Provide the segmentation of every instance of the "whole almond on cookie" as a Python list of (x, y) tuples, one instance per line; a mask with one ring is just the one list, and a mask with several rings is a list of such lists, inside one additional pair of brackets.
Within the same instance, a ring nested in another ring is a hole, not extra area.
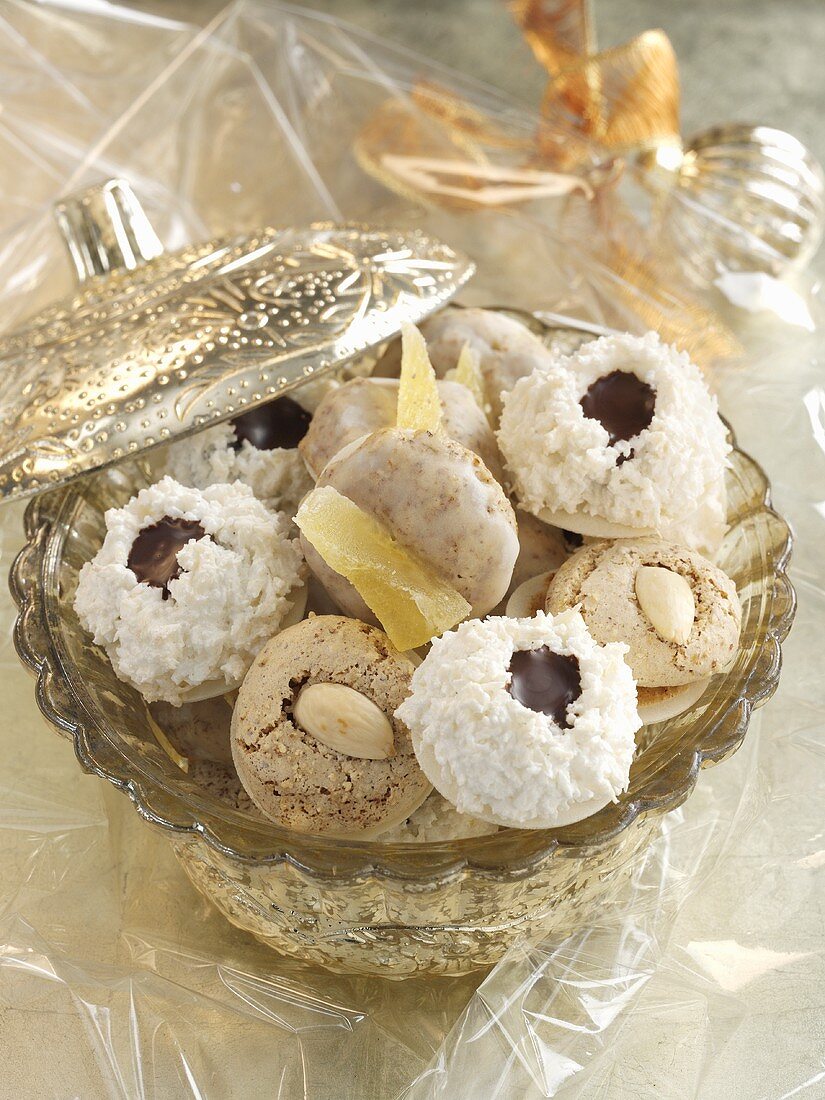
[(346, 685), (334, 683), (314, 683), (301, 688), (293, 708), (294, 719), (303, 731), (333, 750), (354, 758), (377, 760), (389, 759), (394, 753), (393, 729), (387, 715), (368, 697)]
[(688, 641), (695, 619), (695, 602), (691, 586), (682, 575), (662, 566), (642, 566), (636, 571), (635, 584), (635, 593), (640, 607), (658, 635), (665, 641), (683, 645)]

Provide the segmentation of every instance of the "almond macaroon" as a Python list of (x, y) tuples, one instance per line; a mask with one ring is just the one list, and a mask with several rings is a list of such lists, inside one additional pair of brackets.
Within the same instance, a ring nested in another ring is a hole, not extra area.
[(602, 643), (621, 641), (629, 648), (626, 659), (639, 687), (639, 711), (646, 724), (672, 717), (698, 702), (711, 676), (728, 671), (737, 654), (741, 622), (741, 608), (734, 583), (723, 571), (697, 553), (677, 544), (654, 539), (620, 540), (585, 545), (562, 565), (548, 586), (545, 608), (553, 614), (577, 606), (595, 639)]
[(313, 616), (278, 635), (263, 648), (242, 684), (233, 714), (231, 734), (232, 754), (239, 778), (261, 812), (278, 825), (301, 832), (359, 839), (368, 839), (406, 820), (426, 799), (432, 787), (416, 761), (408, 728), (394, 713), (407, 695), (415, 664), (395, 649), (382, 631), (353, 619), (335, 616)]

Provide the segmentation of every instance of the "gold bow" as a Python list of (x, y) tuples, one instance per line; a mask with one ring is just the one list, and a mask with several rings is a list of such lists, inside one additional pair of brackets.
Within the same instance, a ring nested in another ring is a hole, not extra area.
[[(397, 95), (384, 101), (363, 126), (354, 151), (363, 168), (393, 191), (417, 202), (461, 212), (493, 207), (503, 211), (550, 198), (565, 202), (564, 239), (572, 249), (581, 245), (589, 275), (603, 299), (614, 304), (616, 314), (630, 312), (703, 363), (740, 354), (739, 344), (713, 311), (692, 298), (672, 257), (663, 255), (656, 234), (649, 235), (617, 194), (615, 185), (629, 158), (654, 149), (680, 157), (678, 68), (674, 50), (663, 30), (650, 30), (620, 46), (600, 52), (596, 49), (592, 13), (588, 0), (509, 0), (508, 6), (536, 56), (550, 76), (537, 121), (516, 116), (505, 123), (431, 80), (415, 84), (408, 96)], [(585, 246), (598, 240), (595, 254)]]
[(586, 0), (511, 0), (509, 7), (535, 55), (550, 75), (542, 106), (543, 116), (553, 117), (566, 110), (589, 138), (609, 149), (622, 152), (679, 139), (680, 90), (677, 59), (669, 39), (662, 30), (648, 30), (628, 42), (602, 52), (597, 52), (591, 4)]

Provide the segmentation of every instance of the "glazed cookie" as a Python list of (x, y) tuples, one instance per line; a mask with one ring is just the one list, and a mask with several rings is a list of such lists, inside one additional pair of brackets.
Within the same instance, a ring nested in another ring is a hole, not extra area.
[[(473, 615), (484, 615), (497, 605), (508, 589), (519, 548), (514, 513), (503, 491), (476, 454), (445, 436), (426, 431), (384, 429), (350, 444), (328, 463), (319, 480), (318, 487), (330, 486), (382, 524), (396, 542), (416, 556), (468, 601)], [(366, 621), (376, 621), (371, 611), (352, 584), (330, 568), (303, 532), (301, 540), (308, 564), (341, 609)]]
[(301, 499), (313, 485), (297, 448), (311, 425), (312, 414), (296, 399), (286, 396), (254, 408), (231, 420), (170, 445), (167, 450), (165, 472), (180, 483), (203, 489), (215, 484), (238, 480), (250, 486), (255, 496), (270, 508), (294, 514)]
[(552, 525), (589, 535), (628, 537), (676, 531), (693, 546), (719, 545), (726, 526), (723, 477), (730, 446), (716, 404), (698, 370), (685, 355), (664, 344), (653, 332), (641, 337), (627, 335), (604, 337), (586, 344), (574, 354), (554, 360), (549, 366), (518, 381), (505, 400), (498, 439), (519, 505)]
[[(499, 312), (477, 308), (461, 308), (452, 306), (423, 321), (421, 327), (432, 363), (440, 378), (456, 366), (462, 350), (466, 344), (478, 355), (487, 398), (490, 403), (494, 420), (498, 420), (501, 410), (501, 396), (513, 387), (517, 380), (552, 362), (552, 354), (524, 324)], [(383, 363), (382, 368), (392, 373), (397, 372), (398, 348), (392, 348)]]
[(623, 657), (627, 647), (621, 644), (598, 645), (577, 610), (553, 617), (540, 612), (530, 619), (493, 618), (468, 621), (433, 642), (430, 652), (413, 675), (411, 693), (395, 712), (409, 726), (419, 762), (437, 790), (462, 813), (514, 828), (555, 828), (591, 816), (626, 789), (635, 746), (634, 735), (641, 724), (637, 713), (635, 684)]
[(511, 591), (527, 580), (543, 572), (555, 572), (560, 566), (582, 543), (582, 537), (548, 525), (522, 509), (515, 508), (520, 550), (512, 576)]
[(432, 791), (424, 803), (406, 820), (376, 838), (379, 843), (438, 843), (491, 835), (498, 831), (498, 826), (466, 814), (461, 814), (436, 791)]
[[(728, 670), (736, 656), (741, 622), (741, 609), (734, 582), (711, 562), (683, 546), (652, 539), (599, 542), (582, 548), (558, 570), (548, 589), (546, 607), (551, 613), (577, 606), (594, 637), (601, 643), (620, 641), (628, 646), (627, 661), (641, 690), (646, 689), (644, 705), (667, 704), (669, 713), (677, 713), (697, 697), (695, 690), (688, 694), (666, 690), (704, 683), (710, 675)], [(660, 720), (665, 711), (658, 706), (655, 720)]]
[[(395, 426), (400, 383), (394, 379), (355, 379), (330, 392), (317, 409), (307, 434), (298, 446), (308, 470), (317, 478), (329, 460), (347, 445), (364, 436), (381, 429)], [(467, 388), (456, 381), (440, 381), (438, 385), (445, 434), (479, 456), (496, 479), (501, 481), (502, 473), (496, 440), (485, 415)]]
[(249, 795), (271, 821), (296, 831), (366, 839), (404, 821), (423, 803), (432, 788), (417, 763), (407, 727), (393, 713), (407, 694), (414, 664), (394, 649), (383, 632), (358, 621), (336, 616), (309, 617), (272, 639), (258, 655), (240, 690), (232, 721), (232, 751), (238, 774)]
[(254, 496), (250, 488), (240, 483), (216, 485), (202, 491), (181, 485), (168, 477), (138, 493), (126, 506), (106, 512), (106, 537), (95, 558), (81, 568), (74, 606), (83, 627), (104, 647), (118, 676), (138, 689), (148, 702), (163, 700), (175, 704), (225, 693), (238, 685), (262, 644), (293, 616), (301, 617), (305, 595), (301, 553), (296, 540), (287, 537), (285, 516), (268, 511)]

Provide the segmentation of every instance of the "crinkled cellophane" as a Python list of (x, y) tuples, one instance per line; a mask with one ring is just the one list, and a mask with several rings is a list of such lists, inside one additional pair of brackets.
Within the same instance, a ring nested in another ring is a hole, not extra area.
[[(792, 543), (788, 526), (770, 507), (768, 482), (759, 467), (744, 453), (735, 449), (728, 481), (730, 528), (719, 561), (736, 581), (744, 606), (741, 646), (731, 673), (715, 679), (697, 706), (675, 720), (642, 730), (628, 794), (592, 818), (557, 831), (505, 831), (494, 836), (437, 845), (383, 845), (307, 837), (268, 826), (215, 800), (179, 771), (154, 740), (141, 696), (118, 681), (103, 651), (91, 645), (72, 608), (77, 573), (103, 540), (105, 508), (123, 503), (150, 475), (141, 462), (106, 469), (34, 500), (26, 514), (27, 542), (12, 571), (12, 590), (20, 609), (15, 641), (22, 659), (38, 673), (38, 702), (47, 719), (74, 741), (81, 764), (126, 791), (142, 816), (166, 832), (188, 877), (232, 922), (278, 950), (338, 970), (402, 978), (416, 973), (459, 974), (496, 962), (520, 933), (564, 934), (588, 922), (588, 916), (614, 894), (635, 857), (652, 838), (661, 814), (678, 806), (692, 791), (702, 767), (721, 761), (740, 746), (753, 708), (768, 700), (778, 683), (782, 643), (793, 618), (794, 594), (785, 572)], [(551, 343), (556, 333), (532, 318), (529, 323)]]
[[(441, 1097), (731, 1100), (731, 1096), (822, 1096), (822, 893), (824, 518), (823, 263), (809, 280), (766, 285), (750, 273), (704, 290), (748, 351), (744, 360), (715, 369), (711, 381), (743, 444), (768, 470), (778, 506), (796, 528), (792, 574), (801, 598), (776, 697), (753, 717), (744, 745), (723, 766), (705, 772), (682, 808), (654, 817), (655, 833), (610, 903), (591, 908), (585, 926), (569, 936), (524, 936), (488, 974), (396, 982), (330, 973), (269, 949), (231, 925), (189, 885), (162, 830), (149, 828), (112, 783), (82, 775), (69, 741), (57, 738), (36, 713), (35, 686), (11, 650), (12, 601), (0, 601), (3, 720), (0, 732), (0, 1061), (3, 1095), (155, 1098), (182, 1095), (432, 1100)], [(680, 295), (689, 258), (657, 238), (656, 257), (670, 259), (665, 277), (638, 289), (615, 277), (605, 237), (621, 226), (614, 192), (603, 194), (580, 233), (557, 200), (506, 209), (438, 209), (396, 196), (353, 164), (351, 148), (364, 122), (391, 96), (403, 100), (413, 121), (422, 117), (416, 80), (448, 86), (515, 139), (536, 132), (544, 74), (520, 45), (506, 5), (490, 3), (421, 5), (339, 0), (298, 7), (269, 0), (148, 4), (6, 0), (0, 20), (0, 176), (0, 326), (8, 330), (71, 289), (71, 274), (48, 208), (67, 192), (118, 173), (131, 181), (167, 247), (276, 224), (347, 218), (419, 226), (471, 254), (480, 267), (462, 300), (516, 304), (575, 315), (618, 328), (673, 330), (659, 312)], [(804, 6), (755, 5), (713, 40), (714, 5), (670, 5), (666, 14), (648, 2), (595, 6), (602, 41), (617, 42), (663, 19), (680, 56), (685, 128), (694, 131), (735, 116), (771, 122), (812, 141), (822, 155), (816, 40)], [(11, 503), (0, 528), (5, 570), (22, 542), (22, 508)], [(313, 11), (317, 7), (357, 21), (375, 37)], [(489, 159), (520, 163), (521, 153), (486, 149)], [(693, 313), (682, 334), (689, 339), (705, 331)], [(472, 138), (444, 155), (475, 157)]]

